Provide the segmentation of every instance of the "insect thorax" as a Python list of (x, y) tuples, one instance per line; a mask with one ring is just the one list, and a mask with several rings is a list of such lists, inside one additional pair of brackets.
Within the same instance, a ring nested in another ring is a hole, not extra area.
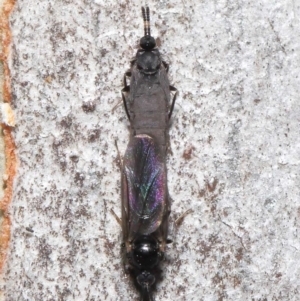
[(160, 69), (161, 63), (160, 53), (159, 53), (158, 49), (154, 49), (150, 51), (147, 51), (140, 49), (137, 53), (136, 57), (136, 61), (137, 67), (139, 71), (145, 74), (154, 74)]
[(159, 263), (162, 257), (162, 255), (159, 249), (159, 244), (156, 239), (148, 235), (143, 235), (134, 240), (134, 241), (132, 245), (131, 257), (132, 265), (141, 270), (150, 270), (156, 267)]

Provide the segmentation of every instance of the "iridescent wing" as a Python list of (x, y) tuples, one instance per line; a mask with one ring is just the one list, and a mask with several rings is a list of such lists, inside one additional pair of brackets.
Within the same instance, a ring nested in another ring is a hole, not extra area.
[(147, 135), (138, 135), (131, 138), (127, 148), (123, 162), (122, 197), (122, 210), (123, 234), (125, 240), (130, 240), (138, 234), (143, 235), (147, 235), (156, 231), (162, 223), (168, 209), (166, 173), (165, 163), (153, 138)]

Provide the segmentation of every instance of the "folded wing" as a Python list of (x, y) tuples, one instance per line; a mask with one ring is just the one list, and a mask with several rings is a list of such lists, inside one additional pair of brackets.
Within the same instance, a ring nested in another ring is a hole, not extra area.
[(147, 135), (137, 135), (132, 138), (127, 148), (123, 163), (123, 212), (127, 221), (126, 226), (127, 239), (133, 238), (136, 234), (147, 235), (153, 233), (158, 229), (162, 222), (166, 209), (167, 192), (165, 163), (153, 138)]

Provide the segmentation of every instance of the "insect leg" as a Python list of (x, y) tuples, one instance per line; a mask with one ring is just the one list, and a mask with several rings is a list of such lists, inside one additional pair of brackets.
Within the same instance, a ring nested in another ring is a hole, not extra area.
[(171, 91), (175, 92), (172, 102), (168, 116), (169, 120), (170, 119), (173, 111), (176, 99), (178, 92), (178, 90), (173, 86), (169, 86), (170, 90)]
[(186, 211), (177, 218), (174, 223), (177, 228), (181, 225), (185, 217), (189, 214), (193, 212), (193, 210), (191, 209), (189, 209)]
[(110, 209), (111, 214), (112, 214), (120, 226), (122, 227), (122, 221), (121, 220), (114, 211), (113, 209)]
[(193, 212), (193, 210), (192, 209), (188, 209), (188, 210), (181, 214), (176, 220), (172, 222), (172, 228), (171, 233), (172, 231), (171, 239), (168, 238), (167, 241), (167, 243), (175, 242), (176, 245), (176, 239), (178, 230), (182, 223), (185, 217), (189, 214)]
[(127, 86), (129, 87), (129, 85), (127, 85), (127, 82), (126, 77), (131, 77), (131, 71), (129, 70), (125, 72), (123, 79), (124, 87), (128, 87)]
[[(119, 166), (122, 171), (123, 169), (123, 164), (119, 149), (118, 147), (117, 140), (115, 140), (115, 145), (117, 150), (119, 162), (120, 162), (120, 166)], [(114, 211), (113, 209), (110, 209), (111, 214), (112, 214), (120, 226), (122, 227), (122, 221), (117, 215)]]
[(117, 142), (117, 140), (115, 140), (115, 145), (117, 150), (119, 162), (120, 162), (120, 169), (123, 170), (123, 163), (120, 153)]
[(130, 117), (127, 105), (127, 102), (126, 97), (124, 92), (126, 92), (125, 88), (121, 90), (122, 94), (122, 98), (126, 114), (129, 120), (130, 120)]
[(123, 81), (124, 87), (121, 91), (122, 95), (122, 98), (126, 114), (129, 120), (130, 120), (130, 116), (129, 111), (127, 105), (127, 97), (126, 97), (128, 92), (130, 91), (130, 85), (127, 84), (126, 76), (130, 77), (132, 72), (128, 71), (124, 74)]
[(113, 112), (121, 105), (122, 101), (120, 101), (112, 108), (112, 112)]
[(167, 73), (168, 73), (169, 69), (169, 64), (164, 61), (162, 61), (162, 63)]

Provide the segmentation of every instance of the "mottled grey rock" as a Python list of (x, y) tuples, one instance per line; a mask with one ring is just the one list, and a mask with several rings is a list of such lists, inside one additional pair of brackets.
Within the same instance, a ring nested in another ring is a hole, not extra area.
[[(300, 240), (299, 169), (300, 159), (299, 116), (300, 73), (299, 4), (289, 1), (194, 1), (148, 1), (152, 14), (152, 34), (161, 41), (160, 49), (170, 66), (171, 82), (179, 89), (179, 95), (170, 129), (171, 152), (168, 158), (169, 190), (173, 199), (171, 216), (173, 220), (191, 207), (195, 211), (186, 216), (175, 238), (175, 243), (169, 246), (164, 268), (164, 279), (157, 287), (156, 300), (234, 301), (239, 300), (298, 300), (300, 288)], [(11, 21), (13, 36), (11, 70), (12, 74), (13, 106), (16, 116), (15, 134), (19, 164), (11, 213), (12, 221), (12, 242), (6, 272), (6, 301), (109, 300), (138, 300), (138, 296), (122, 269), (120, 257), (121, 230), (109, 209), (120, 212), (120, 172), (115, 139), (123, 155), (128, 139), (128, 122), (122, 105), (115, 107), (121, 100), (122, 77), (136, 49), (143, 30), (139, 1), (66, 1), (44, 0), (34, 3), (18, 0)]]

